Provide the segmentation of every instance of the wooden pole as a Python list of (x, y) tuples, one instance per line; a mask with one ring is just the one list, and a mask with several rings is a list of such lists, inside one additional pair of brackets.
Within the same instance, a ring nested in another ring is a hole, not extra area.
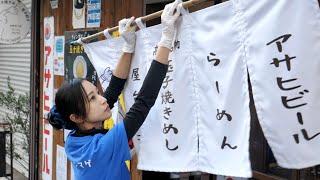
[[(164, 10), (162, 10), (142, 17), (141, 16), (141, 20), (144, 22), (146, 22), (153, 19), (160, 17), (163, 11)], [(192, 6), (194, 6), (200, 3), (207, 1), (208, 0), (190, 0), (186, 2), (183, 2), (182, 4), (183, 8), (187, 9)], [(86, 43), (93, 39), (98, 37), (104, 35), (104, 32), (103, 31), (96, 33), (80, 39), (84, 43)], [(114, 27), (113, 27), (109, 29), (108, 30), (109, 34), (112, 34), (112, 32), (117, 31), (118, 31), (118, 26)], [(78, 43), (78, 40), (70, 43), (74, 44)], [(133, 26), (135, 24), (134, 22)]]

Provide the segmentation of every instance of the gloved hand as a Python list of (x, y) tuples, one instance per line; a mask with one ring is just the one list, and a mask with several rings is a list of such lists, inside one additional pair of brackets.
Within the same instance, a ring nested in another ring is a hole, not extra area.
[(167, 47), (165, 48), (171, 49), (174, 38), (174, 36), (176, 28), (176, 23), (175, 23), (178, 18), (180, 14), (181, 6), (178, 6), (181, 1), (182, 0), (175, 0), (174, 2), (166, 5), (161, 16), (162, 30), (162, 34), (160, 42), (159, 41), (158, 46)]
[(131, 26), (131, 24), (134, 20), (134, 17), (129, 18), (131, 19), (123, 19), (119, 21), (119, 32), (120, 36), (124, 39), (125, 42), (122, 48), (122, 51), (125, 52), (129, 53), (133, 53), (135, 49), (136, 35), (135, 36), (136, 26)]

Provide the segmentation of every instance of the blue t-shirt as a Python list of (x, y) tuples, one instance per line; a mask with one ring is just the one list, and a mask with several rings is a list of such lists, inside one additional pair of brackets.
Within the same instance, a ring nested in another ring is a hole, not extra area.
[(81, 137), (72, 136), (72, 131), (68, 136), (66, 141), (65, 148), (68, 159), (72, 162), (74, 174), (76, 180), (115, 180), (129, 180), (130, 176), (129, 171), (125, 163), (126, 160), (130, 160), (130, 154), (128, 142), (126, 133), (123, 122), (119, 123), (105, 134), (99, 133), (94, 135), (90, 135)]

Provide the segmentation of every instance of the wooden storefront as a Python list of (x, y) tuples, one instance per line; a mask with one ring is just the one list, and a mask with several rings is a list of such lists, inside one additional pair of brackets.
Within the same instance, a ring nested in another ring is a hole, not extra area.
[[(251, 127), (250, 150), (252, 166), (254, 170), (254, 179), (320, 179), (320, 166), (301, 170), (289, 170), (278, 167), (269, 148), (259, 125), (252, 98), (251, 96), (250, 111), (251, 109)], [(125, 17), (129, 17), (133, 16), (138, 17), (158, 11), (163, 9), (164, 5), (169, 2), (172, 2), (169, 0), (102, 0), (101, 9), (101, 24), (100, 28), (75, 29), (78, 30), (95, 30), (102, 31), (107, 28), (117, 26), (119, 20)], [(50, 5), (50, 0), (43, 0), (38, 2), (40, 21), (39, 25), (40, 31), (38, 34), (41, 37), (36, 42), (40, 42), (40, 44), (32, 43), (39, 50), (33, 50), (33, 62), (37, 56), (40, 61), (36, 63), (33, 67), (40, 68), (32, 70), (38, 75), (39, 79), (38, 83), (33, 83), (39, 87), (42, 87), (43, 61), (44, 56), (43, 43), (43, 21), (45, 17), (54, 16), (54, 30), (55, 36), (63, 36), (66, 31), (74, 31), (72, 24), (72, 15), (73, 1), (67, 0), (64, 1), (60, 0), (57, 9), (52, 9)], [(36, 161), (31, 161), (34, 174), (38, 174), (38, 178), (41, 179), (42, 155), (42, 138), (40, 133), (38, 143), (33, 143), (31, 149), (38, 154), (34, 154)], [(144, 179), (142, 180), (151, 179), (161, 176), (164, 178), (169, 177), (169, 173), (142, 172), (135, 169), (136, 161), (135, 157), (132, 163), (132, 179), (135, 180)], [(64, 136), (63, 131), (54, 130), (53, 143), (53, 153), (55, 155), (57, 145), (64, 146)], [(187, 173), (182, 174), (180, 179), (215, 179), (215, 176), (206, 174), (200, 175), (191, 175)], [(65, 77), (54, 75), (54, 89), (59, 88), (62, 84)], [(199, 9), (222, 2), (221, 0), (214, 2), (213, 0), (209, 0), (196, 8), (191, 9), (194, 10)], [(52, 175), (53, 179), (56, 179), (55, 175), (56, 167), (55, 169), (56, 160), (53, 154), (53, 169)], [(156, 19), (147, 23), (147, 25), (152, 25), (160, 23), (160, 19)], [(43, 106), (42, 105), (41, 99), (34, 97), (33, 101), (39, 100), (39, 104), (38, 108)], [(68, 164), (68, 179), (70, 179), (70, 162)], [(41, 108), (36, 111), (34, 106), (34, 112), (43, 112)], [(42, 131), (40, 123), (38, 126), (40, 132)], [(38, 113), (38, 117), (42, 117), (42, 113)], [(42, 88), (39, 89), (41, 95)], [(38, 147), (38, 151), (34, 149)], [(37, 90), (37, 87), (32, 90)], [(37, 135), (32, 136), (37, 138)], [(41, 122), (38, 118), (37, 121)], [(40, 56), (36, 54), (38, 52)]]

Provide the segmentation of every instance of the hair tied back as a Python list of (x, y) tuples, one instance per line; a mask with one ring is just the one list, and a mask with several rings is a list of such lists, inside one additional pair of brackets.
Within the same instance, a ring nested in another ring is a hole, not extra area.
[(55, 105), (50, 109), (50, 113), (49, 111), (47, 118), (50, 124), (57, 129), (67, 128), (66, 127), (66, 122), (61, 115), (57, 110)]

